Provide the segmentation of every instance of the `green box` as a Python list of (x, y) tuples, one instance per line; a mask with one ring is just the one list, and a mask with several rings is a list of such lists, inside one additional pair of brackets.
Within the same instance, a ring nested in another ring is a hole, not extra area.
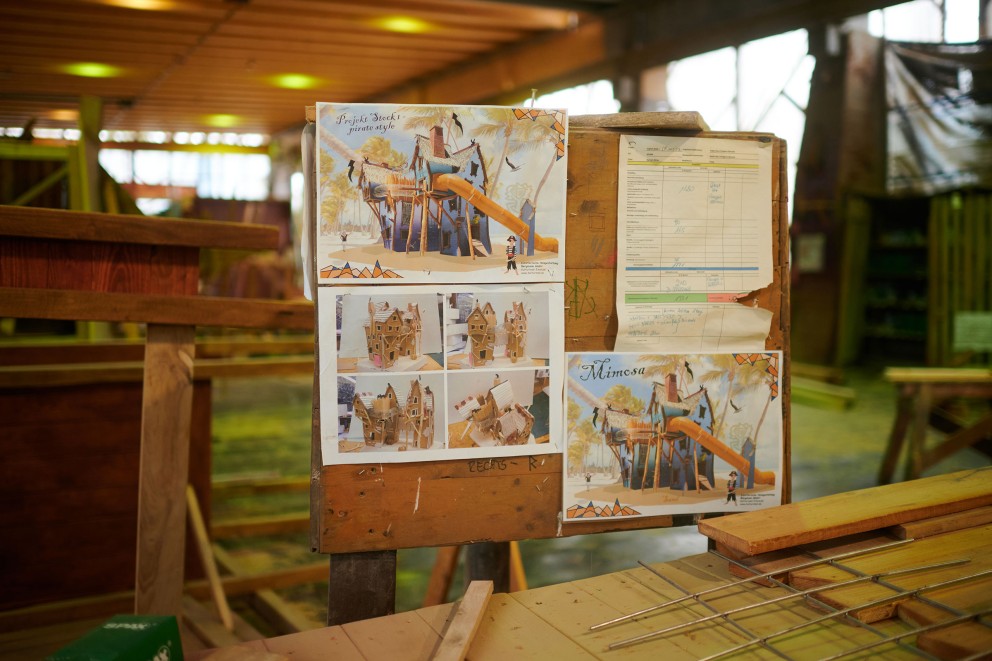
[(183, 656), (177, 621), (174, 616), (154, 616), (120, 615), (113, 617), (101, 626), (46, 658), (46, 661), (183, 661)]

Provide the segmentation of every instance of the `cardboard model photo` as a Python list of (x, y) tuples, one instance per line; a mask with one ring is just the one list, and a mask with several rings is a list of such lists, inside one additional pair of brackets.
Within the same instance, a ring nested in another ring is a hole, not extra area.
[[(439, 409), (445, 401), (443, 376), (438, 373), (420, 374), (361, 374), (353, 376), (341, 375), (337, 380), (338, 441), (336, 450), (342, 454), (395, 453), (443, 450), (445, 445), (445, 435)], [(366, 462), (378, 460), (365, 457)]]
[(548, 291), (503, 291), (499, 292), (466, 292), (453, 295), (447, 298), (447, 366), (449, 370), (468, 369), (501, 369), (519, 367), (547, 367), (550, 355), (548, 314), (550, 304)]
[(564, 276), (564, 248), (567, 122), (565, 110), (516, 107), (318, 103), (317, 108), (317, 266), (319, 283), (375, 284), (382, 282), (429, 283), (562, 281)]
[[(563, 355), (549, 351), (564, 344), (563, 284), (532, 283), (525, 287), (466, 285), (350, 287), (318, 286), (319, 389), (322, 462), (326, 465), (494, 457), (560, 452), (562, 416)], [(499, 358), (470, 367), (460, 364), (472, 343), (460, 318), (476, 309), (499, 309), (502, 315), (494, 336), (494, 348), (499, 346)]]
[(781, 352), (755, 353), (685, 354), (567, 353), (566, 420), (563, 502), (566, 521), (584, 521), (604, 518), (750, 510), (781, 504), (783, 420), (780, 392)]
[(448, 445), (452, 448), (479, 448), (512, 447), (523, 448), (550, 444), (551, 379), (549, 369), (494, 372), (462, 372), (449, 374), (448, 383), (453, 395), (448, 401)]
[(378, 295), (367, 295), (365, 289), (360, 293), (335, 295), (337, 367), (339, 373), (365, 372), (417, 372), (441, 370), (443, 366), (441, 311), (444, 297), (435, 293)]

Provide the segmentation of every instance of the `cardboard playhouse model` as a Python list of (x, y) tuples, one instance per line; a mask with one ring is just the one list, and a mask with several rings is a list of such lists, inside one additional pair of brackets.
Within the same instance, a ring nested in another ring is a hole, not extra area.
[(426, 449), (431, 447), (433, 441), (435, 420), (435, 406), (434, 395), (429, 386), (421, 387), (420, 380), (414, 379), (410, 381), (409, 390), (404, 397), (399, 396), (392, 385), (388, 383), (385, 393), (378, 395), (367, 392), (355, 393), (353, 400), (354, 416), (361, 421), (365, 445), (370, 447), (386, 445), (391, 446), (403, 442), (403, 450), (412, 444), (415, 448)]
[(422, 327), (421, 313), (417, 304), (410, 303), (404, 311), (385, 302), (377, 304), (370, 301), (368, 307), (368, 317), (364, 323), (369, 361), (373, 367), (385, 370), (393, 368), (399, 362), (401, 367), (412, 369), (418, 366), (417, 361), (423, 362), (420, 354)]
[(511, 309), (505, 311), (503, 325), (497, 325), (497, 318), (493, 306), (488, 302), (481, 308), (476, 300), (476, 306), (467, 318), (468, 333), (470, 345), (469, 363), (474, 366), (483, 366), (501, 359), (508, 359), (511, 364), (515, 364), (526, 357), (526, 344), (528, 325), (527, 316), (523, 302), (513, 302)]
[(471, 395), (454, 406), (457, 413), (469, 423), (462, 435), (470, 433), (473, 441), (480, 445), (522, 445), (530, 442), (534, 421), (533, 415), (517, 402), (511, 383), (505, 380), (500, 380), (497, 375), (491, 388), (482, 395)]

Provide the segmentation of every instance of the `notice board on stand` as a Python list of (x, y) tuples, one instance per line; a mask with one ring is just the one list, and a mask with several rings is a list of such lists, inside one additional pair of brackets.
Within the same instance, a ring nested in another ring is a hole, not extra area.
[[(345, 402), (320, 397), (326, 385), (326, 333), (318, 334), (314, 400), (310, 542), (314, 551), (336, 554), (537, 538), (692, 524), (701, 516), (740, 505), (771, 506), (789, 501), (789, 307), (786, 145), (771, 134), (710, 132), (697, 113), (637, 113), (574, 118), (567, 130), (567, 189), (565, 205), (563, 346), (556, 346), (552, 328), (551, 350), (563, 354), (557, 383), (538, 368), (534, 387), (563, 400), (561, 421), (550, 426), (560, 452), (528, 452), (525, 444), (517, 455), (379, 463), (374, 454), (349, 456), (346, 463), (328, 463), (323, 455), (329, 404), (355, 425), (358, 410), (404, 398), (407, 406), (430, 393), (432, 363), (452, 360), (425, 349), (418, 383), (395, 377), (359, 406), (362, 395), (355, 389), (355, 411)], [(395, 324), (410, 324), (412, 302), (394, 308), (365, 299), (352, 305), (346, 295), (317, 295), (318, 319), (334, 324), (333, 305), (339, 314), (335, 353), (339, 369), (349, 332), (341, 332), (340, 314), (368, 314), (371, 322), (395, 313)], [(355, 175), (355, 157), (342, 159), (342, 166), (320, 165), (319, 136), (315, 167), (370, 186), (393, 185), (366, 158), (362, 175)], [(424, 446), (423, 429), (409, 423), (403, 443)], [(750, 185), (767, 211), (750, 215), (745, 189)], [(319, 280), (320, 254), (311, 264), (311, 278), (325, 294), (336, 286)], [(657, 332), (684, 336), (670, 351), (657, 343)], [(437, 296), (439, 315), (444, 319), (449, 293)], [(417, 325), (425, 308), (433, 312), (432, 298), (416, 307)], [(761, 253), (768, 263), (752, 266), (746, 256)], [(353, 242), (341, 231), (341, 249), (355, 250)], [(309, 197), (315, 201), (318, 174), (313, 172)], [(765, 160), (760, 170), (748, 160), (753, 152)], [(508, 321), (518, 302), (507, 300)], [(384, 441), (366, 432), (365, 443)], [(311, 243), (318, 245), (317, 230), (311, 227)], [(672, 200), (655, 208), (658, 196)], [(485, 211), (496, 219), (499, 207)], [(695, 244), (678, 242), (696, 236)]]

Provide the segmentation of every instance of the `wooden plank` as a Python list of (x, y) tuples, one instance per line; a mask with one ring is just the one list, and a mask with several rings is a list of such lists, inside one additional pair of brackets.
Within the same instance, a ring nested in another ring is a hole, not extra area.
[(693, 111), (669, 111), (667, 112), (647, 112), (581, 115), (570, 118), (570, 129), (597, 128), (644, 130), (685, 131), (695, 132), (708, 131), (709, 127), (700, 113)]
[[(427, 623), (414, 612), (407, 612), (385, 617), (367, 619), (343, 624), (341, 627), (360, 653), (367, 659), (390, 659), (429, 660), (440, 642), (440, 637)], [(389, 631), (388, 635), (383, 635), (383, 631)]]
[(992, 369), (984, 368), (936, 368), (914, 367), (892, 367), (884, 369), (883, 379), (895, 383), (966, 384), (981, 384), (992, 383)]
[(699, 532), (740, 552), (752, 555), (849, 534), (882, 528), (910, 521), (958, 512), (992, 504), (992, 468), (983, 468), (926, 478), (909, 483), (887, 485), (838, 494), (764, 510), (742, 513), (731, 516), (699, 521)]
[[(143, 380), (143, 363), (138, 361), (121, 362), (79, 363), (67, 365), (0, 366), (0, 388), (35, 388), (102, 383), (130, 382)], [(194, 378), (200, 380), (223, 378), (237, 378), (287, 376), (312, 373), (313, 359), (308, 356), (299, 358), (282, 357), (201, 359), (194, 362)]]
[(221, 583), (206, 527), (201, 513), (194, 489), (190, 484), (186, 486), (186, 504), (188, 517), (200, 555), (200, 561), (206, 572), (211, 591), (212, 598), (222, 623), (228, 631), (233, 631), (234, 625), (230, 609), (225, 592)]
[[(327, 487), (318, 508), (320, 513), (319, 548), (321, 552), (341, 553), (458, 544), (474, 541), (505, 541), (575, 535), (673, 525), (673, 517), (616, 518), (559, 526), (557, 515), (561, 508), (561, 480), (562, 460), (559, 454), (489, 460), (454, 460), (423, 463), (382, 465), (378, 464), (323, 466), (320, 470), (320, 483)], [(480, 512), (484, 501), (488, 503), (486, 516), (462, 517), (464, 502), (473, 502)], [(398, 514), (411, 512), (409, 518)]]
[[(987, 541), (992, 533), (992, 527), (984, 526), (954, 532), (919, 540), (909, 544), (845, 560), (842, 564), (868, 575), (895, 570), (964, 559), (968, 561), (965, 565), (904, 574), (886, 579), (907, 591), (992, 568), (992, 557), (989, 553)], [(836, 608), (848, 608), (893, 596), (893, 590), (872, 581), (818, 592), (816, 598)], [(852, 578), (852, 574), (835, 567), (824, 565), (795, 571), (790, 574), (790, 583), (799, 590), (827, 586)], [(863, 622), (872, 623), (893, 617), (899, 604), (910, 597), (906, 597), (856, 611), (853, 615)], [(986, 591), (992, 583), (992, 579), (985, 579)]]
[(472, 581), (456, 609), (454, 617), (444, 635), (432, 658), (438, 661), (463, 661), (485, 614), (488, 605), (493, 593), (493, 583), (489, 581)]
[[(322, 623), (313, 620), (291, 603), (281, 597), (274, 591), (268, 588), (259, 590), (253, 594), (249, 598), (254, 609), (278, 632), (284, 635), (321, 627)], [(247, 573), (239, 561), (230, 553), (215, 543), (212, 547), (214, 557), (219, 567), (233, 574), (243, 576)]]
[[(922, 634), (916, 641), (917, 647), (942, 659), (959, 658), (978, 658), (992, 649), (992, 629), (982, 623), (970, 622)], [(963, 612), (975, 612), (992, 607), (992, 594), (988, 581), (962, 584), (954, 588), (931, 592), (927, 596), (940, 603)], [(900, 602), (897, 612), (899, 618), (915, 627), (926, 626), (950, 619), (953, 615), (944, 609), (916, 599)]]
[(265, 636), (234, 612), (232, 615), (234, 619), (234, 630), (230, 631), (219, 621), (215, 613), (191, 597), (187, 596), (182, 599), (182, 621), (205, 643), (211, 647), (218, 647), (238, 644), (243, 641), (261, 640)]
[(234, 518), (215, 521), (211, 527), (211, 535), (215, 540), (270, 535), (277, 535), (301, 532), (309, 530), (309, 514), (304, 512), (278, 515)]
[(469, 659), (593, 659), (597, 656), (589, 653), (576, 641), (571, 640), (546, 618), (539, 617), (509, 594), (497, 593), (492, 596), (487, 611), (487, 617), (477, 632), (469, 651)]
[(141, 295), (62, 290), (36, 290), (13, 287), (0, 287), (0, 315), (4, 317), (183, 324), (202, 326), (306, 330), (313, 331), (313, 307), (308, 303), (291, 303), (263, 300), (226, 298), (222, 297)]
[(140, 614), (180, 614), (186, 522), (185, 493), (188, 479), (189, 440), (193, 386), (192, 369), (194, 350), (194, 328), (187, 326), (163, 326), (149, 324), (147, 331), (142, 413), (141, 452), (139, 479), (135, 598), (135, 613)]
[[(227, 576), (221, 577), (221, 583), (226, 594), (231, 597), (249, 594), (266, 589), (275, 589), (322, 581), (327, 579), (326, 562), (317, 562), (304, 565), (257, 574)], [(205, 600), (211, 598), (211, 588), (208, 582), (204, 580), (188, 582), (184, 588), (185, 593), (197, 599)]]
[(9, 206), (0, 206), (0, 235), (51, 239), (78, 240), (98, 242), (143, 244), (157, 246), (173, 246), (257, 250), (275, 250), (278, 246), (278, 232), (275, 228), (258, 225), (210, 221), (161, 219), (144, 216), (134, 216)]

